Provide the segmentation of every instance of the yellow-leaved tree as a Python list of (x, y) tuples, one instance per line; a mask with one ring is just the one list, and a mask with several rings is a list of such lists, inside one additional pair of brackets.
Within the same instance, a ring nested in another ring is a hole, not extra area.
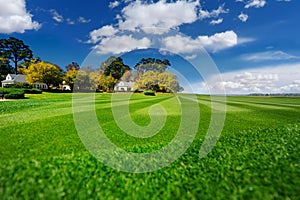
[(25, 73), (27, 77), (27, 81), (30, 83), (45, 83), (48, 87), (53, 86), (59, 86), (62, 80), (61, 79), (61, 69), (57, 66), (51, 63), (42, 61), (43, 62), (34, 63), (29, 66), (28, 69), (25, 70)]

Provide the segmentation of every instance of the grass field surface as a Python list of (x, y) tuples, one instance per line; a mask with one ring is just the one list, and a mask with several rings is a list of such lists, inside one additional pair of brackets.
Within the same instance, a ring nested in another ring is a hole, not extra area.
[[(104, 165), (91, 155), (81, 141), (74, 124), (72, 104), (72, 94), (62, 94), (45, 93), (26, 95), (27, 99), (12, 101), (0, 101), (0, 199), (7, 199), (299, 199), (300, 189), (300, 117), (300, 98), (262, 97), (227, 97), (226, 120), (219, 140), (208, 156), (199, 159), (199, 151), (209, 126), (211, 114), (211, 101), (209, 96), (198, 95), (195, 104), (199, 105), (200, 115), (199, 127), (194, 141), (183, 155), (169, 166), (156, 171), (144, 173), (130, 173), (118, 171)], [(153, 97), (135, 94), (130, 97), (129, 109), (133, 121), (140, 126), (145, 126), (151, 122), (148, 112), (151, 106), (159, 104), (165, 108), (167, 115), (166, 122), (160, 132), (151, 138), (137, 138), (128, 135), (120, 129), (114, 119), (111, 107), (111, 94), (95, 94), (95, 106), (97, 119), (108, 138), (119, 147), (129, 152), (142, 153), (154, 151), (166, 146), (174, 137), (180, 124), (180, 106), (174, 99), (174, 95), (162, 94)], [(84, 116), (85, 110), (84, 102), (81, 111)], [(216, 100), (215, 105), (225, 103)]]

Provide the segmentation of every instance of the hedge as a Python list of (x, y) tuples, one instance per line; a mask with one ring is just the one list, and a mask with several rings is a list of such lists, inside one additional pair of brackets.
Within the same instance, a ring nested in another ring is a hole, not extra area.
[(155, 96), (155, 92), (154, 92), (150, 90), (146, 90), (148, 91), (144, 91), (144, 95), (151, 96)]
[(12, 91), (6, 94), (4, 94), (4, 98), (7, 99), (23, 99), (25, 96), (24, 97), (25, 93), (23, 90), (14, 90), (16, 91)]
[(36, 88), (30, 88), (32, 89), (28, 88), (0, 88), (0, 91), (3, 91), (4, 95), (4, 98), (9, 99), (20, 99), (24, 98), (25, 93), (28, 94), (41, 94), (42, 92), (42, 91)]

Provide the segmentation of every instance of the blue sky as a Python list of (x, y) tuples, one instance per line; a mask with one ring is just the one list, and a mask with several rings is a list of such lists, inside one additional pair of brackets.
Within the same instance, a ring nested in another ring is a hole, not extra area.
[[(300, 2), (296, 0), (211, 0), (161, 1), (109, 0), (105, 1), (101, 0), (70, 1), (62, 0), (15, 0), (11, 1), (0, 0), (0, 37), (5, 38), (11, 36), (19, 38), (31, 47), (35, 55), (46, 61), (54, 63), (64, 69), (68, 63), (75, 62), (86, 64), (100, 65), (101, 58), (117, 53), (123, 54), (136, 49), (156, 48), (165, 51), (169, 51), (179, 55), (191, 62), (199, 57), (204, 48), (217, 66), (221, 74), (222, 80), (214, 81), (214, 74), (204, 78), (212, 81), (214, 85), (208, 84), (201, 80), (190, 79), (196, 91), (201, 92), (208, 88), (225, 88), (227, 93), (278, 92), (300, 92), (300, 41), (299, 37), (300, 29)], [(177, 60), (173, 65), (185, 72), (191, 71), (185, 63)], [(136, 54), (130, 57), (127, 53), (127, 64), (133, 65)]]

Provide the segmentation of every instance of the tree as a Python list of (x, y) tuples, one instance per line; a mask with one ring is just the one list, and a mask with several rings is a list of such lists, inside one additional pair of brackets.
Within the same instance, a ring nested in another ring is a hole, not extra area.
[(14, 69), (13, 68), (10, 64), (8, 60), (6, 58), (0, 57), (0, 81), (4, 80), (6, 78), (7, 74), (14, 73)]
[(89, 74), (91, 86), (93, 89), (99, 89), (99, 84), (100, 86), (99, 82), (101, 75), (99, 73), (95, 72), (90, 72)]
[(180, 86), (178, 81), (176, 75), (169, 72), (161, 72), (163, 73), (152, 71), (146, 71), (136, 82), (134, 88), (136, 90), (149, 90), (167, 92), (178, 92), (183, 90), (184, 89)]
[(86, 72), (82, 70), (78, 70), (78, 72), (76, 76), (75, 83), (75, 89), (79, 91), (82, 90), (88, 90), (90, 87), (91, 86), (89, 76)]
[(100, 89), (102, 89), (104, 91), (113, 91), (115, 85), (118, 81), (118, 80), (114, 78), (111, 74), (109, 76), (105, 76), (103, 73), (100, 77), (99, 82)]
[(129, 70), (125, 72), (121, 78), (122, 81), (129, 82), (134, 81), (134, 74), (130, 71)]
[(35, 57), (29, 60), (23, 61), (22, 63), (18, 64), (18, 74), (25, 74), (25, 70), (29, 68), (28, 67), (32, 64), (41, 62), (41, 59), (39, 57)]
[(107, 76), (111, 75), (114, 79), (120, 80), (120, 79), (126, 71), (130, 70), (130, 67), (124, 64), (122, 58), (118, 57), (114, 59), (112, 59), (112, 62), (108, 65), (106, 66), (103, 73)]
[(59, 67), (53, 64), (46, 62), (42, 61), (42, 62), (31, 64), (25, 71), (25, 72), (27, 76), (27, 81), (31, 83), (45, 83), (49, 87), (50, 85), (57, 86), (61, 83), (61, 71)]
[(75, 62), (73, 62), (69, 64), (66, 66), (67, 71), (74, 70), (79, 70), (80, 68), (80, 66)]
[(134, 68), (136, 71), (138, 75), (138, 77), (141, 77), (145, 72), (150, 71), (159, 72), (163, 72), (168, 68), (166, 67), (171, 66), (171, 64), (169, 60), (167, 59), (162, 60), (153, 58), (142, 58), (135, 66)]
[(183, 91), (183, 88), (180, 86), (178, 81), (176, 75), (169, 72), (163, 72), (158, 74), (159, 85), (160, 91), (171, 92), (179, 92)]
[(68, 72), (63, 75), (63, 80), (64, 80), (66, 85), (69, 85), (72, 90), (73, 90), (74, 85), (76, 80), (76, 75), (77, 77), (78, 70), (69, 70)]
[(21, 61), (28, 61), (33, 58), (33, 54), (28, 45), (25, 45), (23, 41), (13, 37), (8, 38), (10, 39), (1, 39), (0, 42), (0, 57), (2, 57), (12, 61), (14, 64), (15, 73), (17, 74), (18, 72), (18, 63)]

